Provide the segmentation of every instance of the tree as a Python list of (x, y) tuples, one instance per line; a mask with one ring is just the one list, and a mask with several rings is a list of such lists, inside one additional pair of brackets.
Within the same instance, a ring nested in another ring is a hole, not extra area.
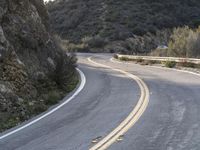
[(187, 27), (179, 28), (175, 28), (171, 37), (171, 41), (169, 43), (169, 47), (168, 54), (169, 56), (186, 57), (196, 57), (200, 56), (200, 43), (199, 45), (200, 39), (200, 32), (199, 27), (197, 30), (193, 30), (186, 26)]

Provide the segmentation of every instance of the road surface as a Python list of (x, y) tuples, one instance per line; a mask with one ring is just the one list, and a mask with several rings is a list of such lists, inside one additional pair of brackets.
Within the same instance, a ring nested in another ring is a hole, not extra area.
[(32, 125), (3, 139), (0, 140), (0, 150), (86, 150), (90, 148), (100, 140), (106, 136), (124, 120), (131, 112), (136, 105), (140, 97), (140, 89), (137, 83), (122, 73), (106, 68), (98, 66), (89, 62), (87, 58), (91, 56), (95, 62), (123, 70), (138, 76), (146, 83), (149, 89), (150, 95), (149, 103), (147, 108), (136, 124), (131, 128), (127, 132), (122, 138), (122, 141), (115, 142), (107, 149), (112, 150), (200, 150), (200, 76), (196, 76), (191, 74), (139, 65), (113, 62), (110, 61), (111, 55), (105, 54), (79, 54), (79, 67), (84, 73), (86, 77), (86, 84), (82, 91), (70, 102), (55, 112)]

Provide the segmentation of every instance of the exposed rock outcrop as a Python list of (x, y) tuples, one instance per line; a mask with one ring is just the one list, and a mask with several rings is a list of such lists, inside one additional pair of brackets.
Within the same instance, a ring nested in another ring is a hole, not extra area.
[[(65, 56), (64, 52), (60, 50), (51, 35), (49, 25), (48, 14), (44, 5), (43, 0), (0, 0), (0, 130), (8, 128), (23, 120), (29, 119), (34, 113), (38, 113), (42, 109), (46, 109), (46, 107), (42, 108), (41, 106), (45, 105), (45, 100), (42, 95), (50, 89), (58, 89), (60, 85), (57, 84), (55, 80), (55, 75), (56, 68), (59, 68), (58, 64), (58, 60), (63, 59), (63, 63), (67, 66), (69, 73), (74, 72), (74, 62), (70, 62), (70, 57)], [(7, 125), (1, 124), (3, 122), (7, 122)]]

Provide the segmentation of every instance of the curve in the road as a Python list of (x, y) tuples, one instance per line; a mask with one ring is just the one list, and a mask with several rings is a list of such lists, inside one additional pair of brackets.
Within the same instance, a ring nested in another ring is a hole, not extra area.
[(86, 78), (84, 74), (80, 69), (76, 68), (76, 69), (78, 72), (79, 73), (81, 82), (78, 88), (71, 97), (70, 97), (62, 103), (53, 109), (41, 116), (22, 126), (7, 133), (1, 136), (0, 135), (0, 140), (4, 139), (5, 138), (22, 130), (34, 124), (39, 121), (48, 116), (56, 111), (61, 108), (72, 100), (81, 92), (84, 87), (86, 82)]
[(123, 122), (121, 122), (121, 124), (111, 132), (97, 144), (90, 148), (90, 150), (102, 150), (106, 149), (114, 143), (118, 138), (126, 133), (138, 120), (142, 115), (146, 109), (148, 105), (149, 101), (149, 90), (147, 86), (142, 79), (134, 75), (122, 70), (113, 68), (109, 66), (98, 63), (92, 60), (92, 57), (89, 57), (88, 60), (89, 61), (94, 64), (98, 66), (110, 69), (124, 74), (130, 78), (136, 81), (139, 86), (141, 91), (141, 95), (139, 100), (137, 104), (133, 110)]

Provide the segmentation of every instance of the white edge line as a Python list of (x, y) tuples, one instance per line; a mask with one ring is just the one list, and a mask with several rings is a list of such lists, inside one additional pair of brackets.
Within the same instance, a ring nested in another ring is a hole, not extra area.
[[(168, 70), (175, 71), (179, 72), (186, 73), (198, 76), (200, 77), (200, 74), (198, 73), (197, 73), (190, 71), (178, 69), (173, 68), (169, 68), (156, 66), (147, 66), (149, 65), (145, 66), (146, 67), (150, 67), (159, 69)], [(113, 58), (113, 57), (109, 59), (111, 60), (110, 61), (114, 63), (119, 63), (123, 64), (123, 63), (127, 64), (131, 64), (129, 65), (134, 64), (136, 63), (122, 62), (120, 61)]]
[(84, 87), (86, 82), (86, 78), (84, 74), (80, 69), (76, 68), (76, 69), (78, 72), (80, 76), (81, 80), (81, 82), (78, 88), (72, 96), (65, 101), (55, 108), (48, 112), (36, 119), (28, 123), (23, 126), (16, 129), (10, 132), (5, 134), (5, 135), (0, 136), (0, 140), (1, 140), (7, 137), (20, 131), (32, 125), (46, 117), (53, 113), (68, 103), (73, 99), (81, 92)]

